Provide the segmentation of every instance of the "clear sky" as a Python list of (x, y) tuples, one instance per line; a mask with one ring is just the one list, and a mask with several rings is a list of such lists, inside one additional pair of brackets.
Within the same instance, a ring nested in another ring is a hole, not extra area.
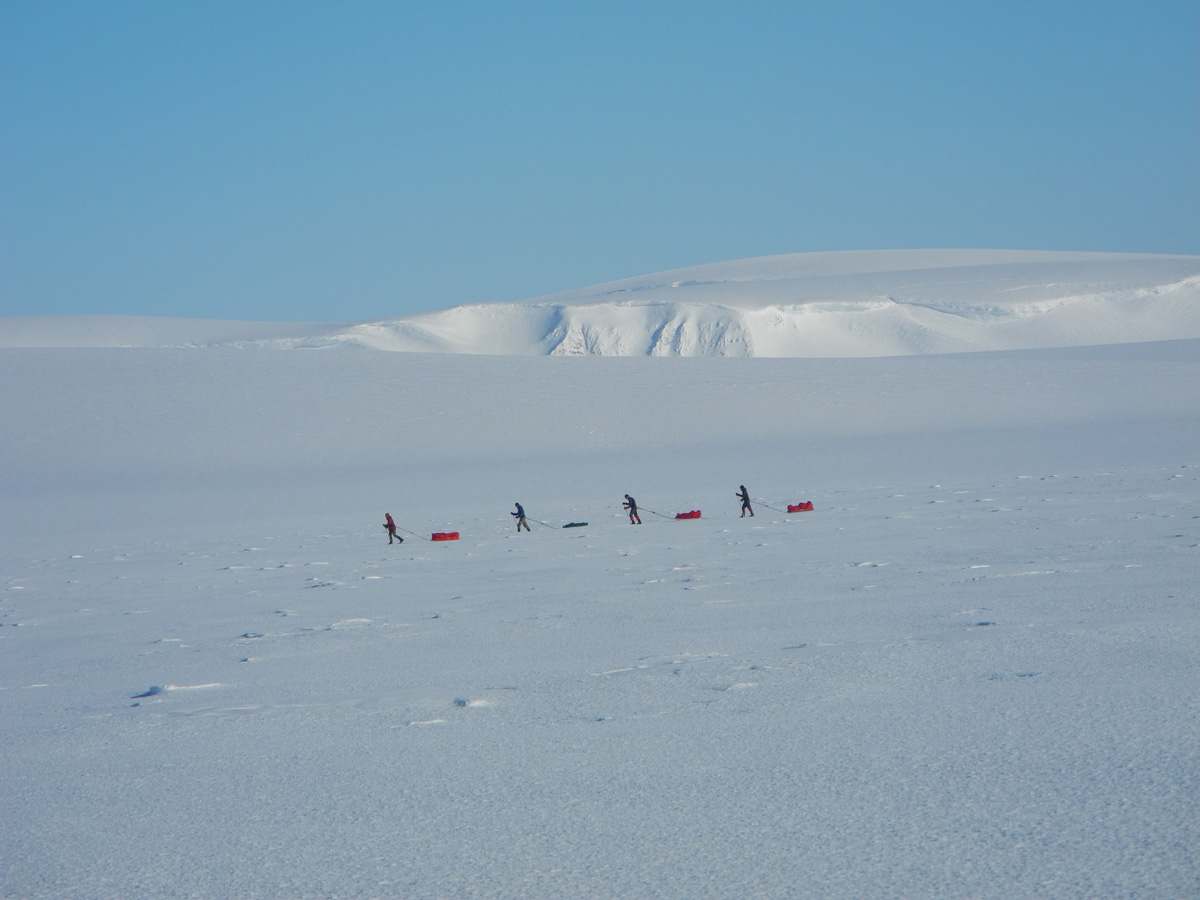
[(474, 302), (512, 301), (671, 268), (776, 253), (881, 248), (988, 248), (1200, 253), (1200, 6), (1193, 0), (981, 0), (977, 2), (615, 0), (277, 1), (3, 0), (0, 4), (0, 316), (97, 313), (318, 322), (362, 321)]

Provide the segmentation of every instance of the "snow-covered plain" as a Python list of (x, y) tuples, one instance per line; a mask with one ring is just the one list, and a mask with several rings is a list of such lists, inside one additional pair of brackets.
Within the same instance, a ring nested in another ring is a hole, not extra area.
[[(0, 351), (0, 483), (2, 494), (0, 895), (24, 898), (1176, 898), (1200, 896), (1197, 582), (1200, 340), (853, 359), (655, 359), (288, 352), (263, 347), (11, 349)], [(651, 511), (630, 527), (619, 506), (626, 491)], [(385, 511), (413, 535), (391, 547), (381, 526)], [(737, 485), (760, 499), (754, 518), (738, 518)], [(518, 500), (537, 522), (519, 536), (508, 513)], [(430, 532), (453, 530), (460, 542), (429, 543)], [(777, 511), (812, 499), (814, 513)], [(699, 507), (700, 521), (664, 518)]]

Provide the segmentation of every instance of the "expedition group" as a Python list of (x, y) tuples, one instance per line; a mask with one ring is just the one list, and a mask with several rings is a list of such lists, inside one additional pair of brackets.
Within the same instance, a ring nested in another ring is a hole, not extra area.
[[(629, 494), (625, 494), (622, 508), (627, 511), (630, 524), (640, 525), (642, 522), (637, 501)], [(741, 517), (751, 516), (755, 515), (747, 489), (744, 485), (739, 485), (739, 490), (735, 495), (741, 502)], [(521, 530), (531, 531), (522, 503), (516, 502), (514, 511), (509, 514), (515, 519), (518, 534)], [(383, 527), (388, 534), (389, 543), (398, 542), (402, 543), (404, 539), (397, 534), (398, 527), (391, 514), (387, 513)], [(789, 504), (787, 512), (811, 511), (813, 507), (811, 501), (795, 505)], [(433, 533), (431, 540), (458, 540), (458, 532)], [(700, 510), (695, 510), (690, 512), (677, 514), (674, 519), (700, 518)], [(574, 522), (561, 527), (566, 528), (586, 526), (587, 522)], [(652, 510), (646, 510), (657, 515), (663, 515)]]

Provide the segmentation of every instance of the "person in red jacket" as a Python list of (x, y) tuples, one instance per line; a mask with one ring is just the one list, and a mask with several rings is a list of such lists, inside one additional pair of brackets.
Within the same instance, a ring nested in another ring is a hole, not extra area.
[(385, 514), (386, 521), (383, 527), (387, 530), (389, 537), (389, 544), (392, 544), (394, 540), (403, 544), (404, 539), (396, 534), (397, 527), (390, 513)]

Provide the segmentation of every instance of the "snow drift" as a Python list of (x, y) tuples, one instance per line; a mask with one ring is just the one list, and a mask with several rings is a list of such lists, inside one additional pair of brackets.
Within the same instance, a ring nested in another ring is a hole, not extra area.
[(0, 327), (0, 346), (57, 346), (55, 334), (69, 334), (70, 346), (87, 346), (90, 327), (95, 346), (196, 346), (220, 344), (282, 348), (362, 347), (390, 351), (507, 355), (749, 357), (861, 357), (1099, 345), (1200, 337), (1200, 256), (977, 250), (811, 252), (725, 262), (642, 276), (515, 303), (472, 304), (424, 314), (343, 326), (280, 325), (274, 332), (261, 323), (189, 323), (185, 320), (161, 320), (161, 326), (140, 325), (129, 317), (105, 317), (41, 328), (35, 320), (11, 320)]

